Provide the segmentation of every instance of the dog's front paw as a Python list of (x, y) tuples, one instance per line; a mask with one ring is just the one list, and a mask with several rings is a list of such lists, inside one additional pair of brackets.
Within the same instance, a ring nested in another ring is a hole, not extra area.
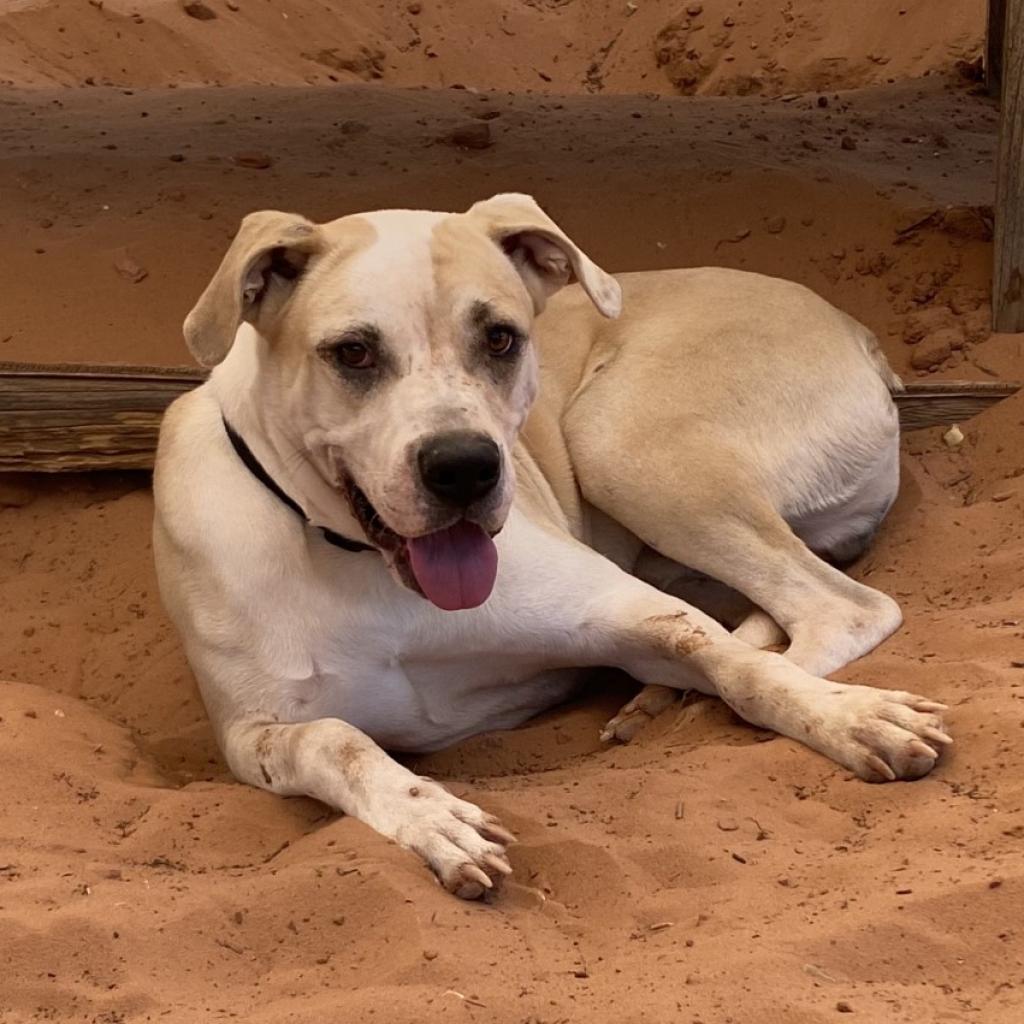
[(946, 733), (940, 716), (947, 706), (907, 692), (882, 690), (863, 686), (846, 686), (835, 696), (834, 715), (826, 719), (824, 727), (835, 746), (833, 757), (866, 781), (877, 782), (917, 779), (931, 772), (945, 746), (953, 742)]
[(391, 810), (401, 820), (395, 831), (395, 839), (402, 846), (420, 855), (432, 868), (443, 885), (451, 892), (464, 899), (478, 899), (512, 872), (505, 848), (516, 840), (495, 818), (471, 803), (461, 800), (433, 781), (422, 779), (409, 787), (406, 793)]

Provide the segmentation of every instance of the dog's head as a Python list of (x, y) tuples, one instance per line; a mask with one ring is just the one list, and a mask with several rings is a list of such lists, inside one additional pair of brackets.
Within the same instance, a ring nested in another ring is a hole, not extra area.
[(370, 543), (380, 549), (401, 581), (445, 609), (473, 607), (487, 599), (495, 579), (497, 557), (492, 538), (503, 526), (514, 493), (511, 451), (537, 391), (537, 359), (530, 343), (531, 324), (549, 296), (575, 278), (604, 316), (619, 314), (619, 284), (591, 262), (529, 196), (509, 194), (482, 201), (463, 214), (394, 210), (350, 216), (320, 226), (296, 215), (267, 211), (247, 216), (215, 275), (184, 324), (187, 343), (199, 362), (211, 367), (224, 360), (243, 321), (257, 333), (261, 414), (347, 503)]

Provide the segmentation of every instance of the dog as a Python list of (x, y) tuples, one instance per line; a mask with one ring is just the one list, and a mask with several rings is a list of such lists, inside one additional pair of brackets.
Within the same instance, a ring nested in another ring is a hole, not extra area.
[[(486, 730), (509, 729), (565, 699), (593, 667), (617, 667), (647, 687), (608, 728), (616, 736), (687, 688), (718, 696), (747, 721), (804, 743), (869, 781), (915, 779), (929, 772), (947, 743), (941, 704), (912, 694), (823, 680), (888, 637), (902, 622), (897, 604), (831, 565), (862, 552), (897, 493), (899, 426), (891, 392), (900, 387), (869, 330), (800, 285), (745, 272), (708, 268), (609, 276), (529, 196), (502, 193), (459, 213), (385, 210), (320, 223), (274, 211), (249, 214), (183, 327), (189, 349), (212, 372), (206, 384), (173, 402), (162, 425), (154, 478), (154, 549), (162, 600), (179, 631), (227, 762), (238, 780), (284, 795), (308, 795), (357, 818), (423, 858), (447, 889), (463, 898), (478, 898), (511, 872), (507, 851), (514, 838), (496, 818), (401, 765), (384, 751), (431, 751)], [(697, 573), (748, 598), (749, 612), (733, 631), (674, 593)]]

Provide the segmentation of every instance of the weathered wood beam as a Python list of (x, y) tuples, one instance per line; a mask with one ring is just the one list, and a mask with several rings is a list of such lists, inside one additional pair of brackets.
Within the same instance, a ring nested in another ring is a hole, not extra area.
[(986, 53), (984, 66), (986, 87), (990, 96), (999, 97), (1002, 81), (1004, 44), (1006, 23), (1006, 0), (988, 0), (988, 8), (986, 38)]
[[(55, 365), (0, 362), (0, 472), (46, 472), (152, 468), (161, 417), (169, 403), (205, 380), (205, 371), (189, 368), (67, 364)], [(903, 393), (894, 396), (904, 432), (962, 422), (1019, 391), (1022, 384), (1011, 382), (937, 382), (911, 382)]]
[(1005, 41), (1003, 51), (1000, 130), (997, 170), (993, 282), (993, 326), (996, 331), (1014, 333), (1024, 331), (1024, 47), (1024, 0), (1002, 0), (1005, 4)]
[(61, 471), (151, 468), (161, 419), (171, 401), (201, 383), (205, 374), (197, 369), (121, 366), (47, 365), (0, 363), (0, 471)]

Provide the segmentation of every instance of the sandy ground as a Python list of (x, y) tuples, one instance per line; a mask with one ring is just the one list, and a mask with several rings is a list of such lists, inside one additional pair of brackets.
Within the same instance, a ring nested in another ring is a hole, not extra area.
[[(715, 701), (696, 700), (663, 716), (628, 747), (602, 748), (598, 728), (631, 688), (616, 680), (518, 732), (483, 737), (414, 763), (499, 815), (520, 834), (513, 880), (493, 902), (466, 906), (441, 891), (414, 857), (308, 799), (284, 800), (233, 784), (218, 755), (178, 642), (158, 604), (149, 541), (151, 502), (145, 475), (0, 479), (0, 679), (0, 770), (7, 780), (0, 825), (0, 1022), (197, 1022), (432, 1021), (818, 1024), (833, 1020), (1013, 1024), (1024, 1018), (1024, 599), (1024, 395), (965, 425), (965, 444), (950, 451), (935, 431), (906, 438), (903, 493), (876, 546), (854, 571), (901, 600), (907, 624), (892, 640), (839, 678), (907, 688), (948, 701), (956, 748), (927, 781), (872, 788), (799, 746), (746, 727)], [(770, 100), (765, 95), (691, 100), (603, 95), (566, 97), (391, 89), (433, 66), (410, 54), (374, 84), (287, 89), (261, 87), (240, 56), (230, 88), (164, 88), (203, 79), (194, 40), (254, 8), (251, 32), (263, 31), (271, 5), (245, 0), (203, 23), (165, 4), (19, 4), (0, 20), (0, 75), (33, 87), (0, 92), (0, 226), (5, 270), (0, 299), (0, 359), (187, 362), (179, 326), (244, 211), (272, 205), (323, 217), (384, 204), (457, 208), (499, 189), (531, 190), (609, 270), (717, 263), (783, 274), (811, 285), (874, 327), (904, 375), (1024, 379), (1024, 336), (990, 336), (988, 300), (995, 110), (961, 78), (935, 74), (912, 83), (854, 76), (842, 84), (875, 87)], [(906, 0), (919, 52), (889, 24), (885, 42), (901, 77), (948, 69), (953, 48), (979, 39), (979, 21)], [(24, 41), (58, 21), (128, 32), (129, 11), (189, 65), (137, 56), (120, 79), (107, 35), (43, 58)], [(748, 4), (734, 4), (736, 28), (782, 9), (801, 9), (792, 52), (813, 53), (826, 4)], [(570, 30), (574, 4), (505, 3), (507, 19)], [(444, 140), (465, 124), (490, 125), (491, 146), (469, 151)], [(626, 27), (668, 20), (678, 6), (641, 2)], [(259, 80), (294, 86), (307, 81), (282, 59)], [(89, 66), (122, 87), (69, 89)], [(360, 6), (367, 24), (390, 24), (385, 7)], [(116, 269), (129, 259), (147, 273), (137, 284)], [(851, 55), (870, 51), (871, 40), (844, 36)], [(586, 89), (568, 76), (533, 88)], [(734, 93), (718, 78), (704, 91)], [(719, 22), (727, 5), (704, 4)]]
[(942, 71), (978, 55), (984, 33), (985, 0), (859, 0), (855, 3), (816, 0), (414, 0), (328, 2), (324, 0), (7, 0), (0, 12), (0, 81), (18, 85), (127, 86), (274, 84), (303, 85), (373, 81), (402, 86), (480, 87), (554, 93), (777, 94), (818, 88), (867, 86)]

